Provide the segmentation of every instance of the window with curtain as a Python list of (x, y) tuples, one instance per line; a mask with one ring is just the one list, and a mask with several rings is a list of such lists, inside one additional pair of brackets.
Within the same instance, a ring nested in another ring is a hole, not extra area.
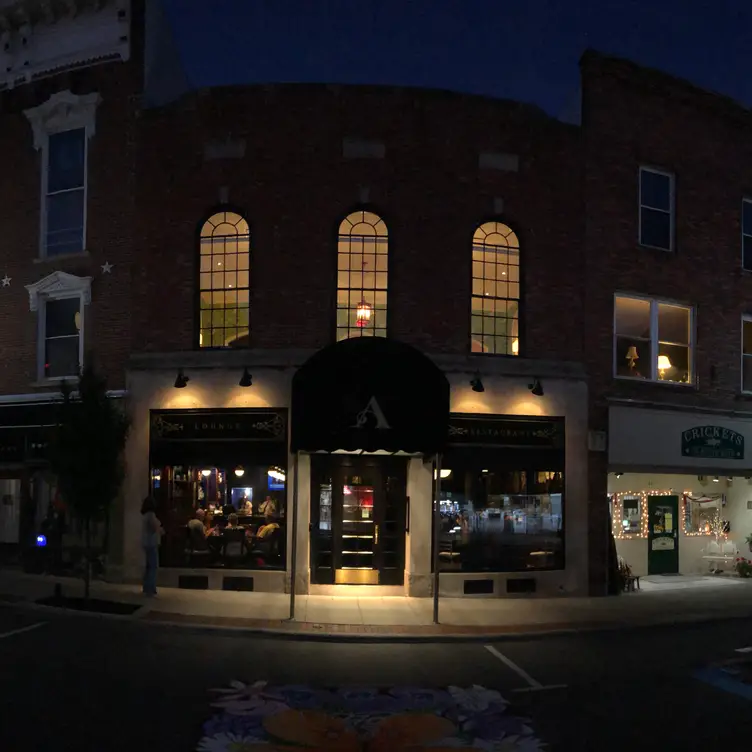
[(520, 257), (519, 241), (515, 233), (505, 224), (498, 222), (487, 222), (478, 227), (473, 236), (472, 264), (471, 352), (504, 355), (519, 355)]
[(388, 232), (384, 221), (376, 214), (366, 211), (357, 211), (348, 216), (340, 223), (338, 239), (338, 264), (336, 341), (359, 336), (387, 336), (388, 248)]
[(205, 222), (201, 230), (200, 247), (200, 321), (199, 347), (247, 347), (249, 343), (249, 308), (250, 286), (249, 276), (250, 258), (250, 239), (248, 222), (239, 214), (227, 211), (216, 213)]

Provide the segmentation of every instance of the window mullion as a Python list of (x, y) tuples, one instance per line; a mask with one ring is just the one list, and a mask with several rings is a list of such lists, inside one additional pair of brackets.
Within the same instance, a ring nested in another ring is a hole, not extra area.
[(651, 381), (657, 381), (657, 367), (659, 343), (658, 318), (658, 304), (656, 300), (651, 300), (651, 320), (650, 324), (651, 332), (651, 352), (650, 377)]

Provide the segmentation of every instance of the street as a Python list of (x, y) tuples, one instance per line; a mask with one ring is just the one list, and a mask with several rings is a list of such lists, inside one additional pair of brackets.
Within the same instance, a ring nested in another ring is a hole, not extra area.
[[(745, 621), (483, 643), (399, 644), (315, 642), (211, 632), (2, 606), (0, 610), (0, 658), (4, 688), (0, 722), (0, 747), (4, 750), (208, 750), (242, 751), (265, 748), (249, 742), (264, 731), (257, 715), (294, 707), (373, 724), (356, 728), (358, 738), (377, 736), (385, 718), (409, 711), (432, 711), (432, 703), (445, 702), (447, 687), (495, 689), (510, 704), (501, 719), (476, 716), (473, 749), (534, 750), (534, 737), (555, 750), (664, 750), (712, 747), (734, 752), (749, 749), (751, 695), (718, 688), (696, 677), (696, 673), (717, 662), (751, 655), (735, 651), (752, 645), (752, 633)], [(277, 738), (293, 749), (311, 747), (316, 725), (306, 715), (307, 728), (282, 729)], [(451, 702), (494, 703), (495, 694), (476, 689), (462, 699), (454, 689)], [(342, 740), (322, 748), (357, 751), (367, 747)], [(460, 727), (462, 720), (448, 711), (441, 732)], [(425, 723), (421, 731), (426, 747), (436, 746)], [(338, 721), (332, 720), (327, 734), (339, 733)], [(400, 749), (382, 728), (394, 752)], [(518, 718), (530, 718), (528, 731)], [(267, 688), (250, 685), (267, 680)]]

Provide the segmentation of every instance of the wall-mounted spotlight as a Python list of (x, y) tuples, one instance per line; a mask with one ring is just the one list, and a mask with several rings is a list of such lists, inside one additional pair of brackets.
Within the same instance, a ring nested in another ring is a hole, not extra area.
[(253, 382), (252, 380), (252, 376), (249, 371), (247, 367), (245, 367), (243, 373), (239, 382), (239, 386), (245, 388), (252, 386)]
[(485, 389), (479, 373), (480, 372), (476, 372), (474, 378), (469, 382), (473, 391), (479, 393), (485, 392)]
[(616, 474), (615, 472), (615, 477), (618, 479), (622, 477), (623, 473), (619, 472), (617, 472)]
[(539, 397), (544, 395), (544, 391), (542, 386), (538, 378), (535, 378), (533, 382), (530, 384), (528, 386), (532, 394)]
[(714, 476), (712, 480), (713, 482), (718, 483), (719, 481), (719, 476)]
[(190, 380), (190, 378), (184, 374), (181, 368), (178, 373), (174, 383), (174, 387), (180, 389), (185, 388)]

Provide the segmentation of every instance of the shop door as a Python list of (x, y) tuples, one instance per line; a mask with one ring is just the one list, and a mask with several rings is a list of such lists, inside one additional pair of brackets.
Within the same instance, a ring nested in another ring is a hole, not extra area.
[(315, 463), (312, 479), (311, 566), (316, 584), (379, 585), (402, 585), (404, 580), (404, 564), (406, 505), (406, 465), (402, 460), (380, 457), (342, 458), (333, 455)]
[(679, 500), (677, 496), (648, 496), (648, 574), (679, 574), (679, 537), (678, 528), (679, 524), (678, 505)]
[(18, 544), (20, 536), (22, 500), (21, 489), (21, 479), (0, 479), (0, 544)]

